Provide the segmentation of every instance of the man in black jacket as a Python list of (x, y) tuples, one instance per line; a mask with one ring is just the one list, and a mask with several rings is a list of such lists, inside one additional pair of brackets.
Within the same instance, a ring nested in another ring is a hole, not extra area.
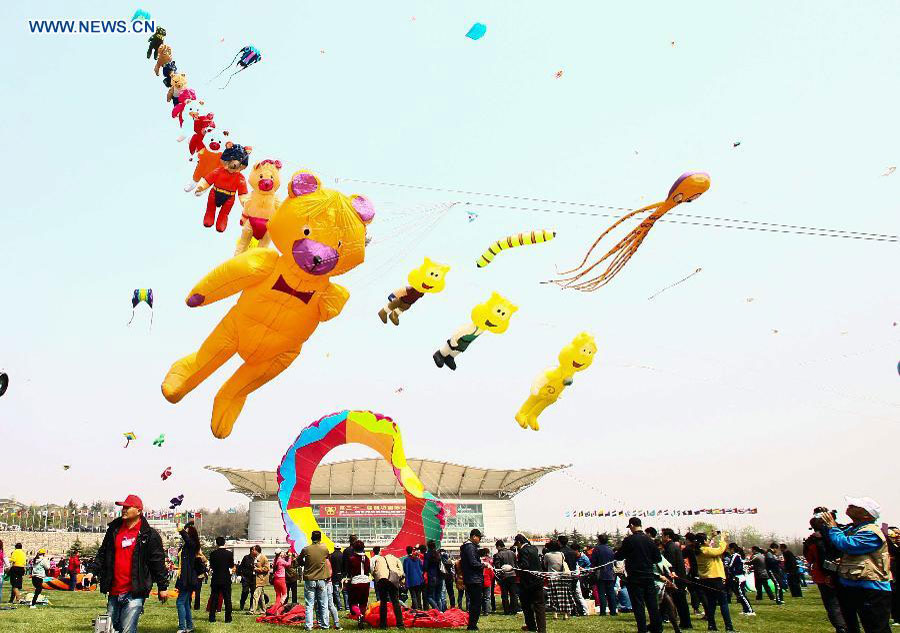
[(476, 528), (471, 530), (469, 539), (460, 547), (461, 567), (466, 593), (469, 617), (468, 630), (478, 630), (477, 624), (482, 608), (484, 584), (484, 564), (481, 560), (478, 553), (482, 533)]
[(800, 574), (796, 555), (788, 548), (786, 544), (782, 543), (778, 546), (783, 556), (784, 566), (784, 570), (787, 577), (787, 581), (790, 591), (792, 597), (802, 597), (802, 590), (800, 582)]
[(627, 587), (639, 633), (648, 633), (648, 627), (644, 611), (645, 605), (649, 619), (649, 633), (661, 633), (662, 625), (659, 610), (655, 579), (654, 564), (663, 560), (658, 547), (643, 531), (640, 518), (632, 516), (627, 524), (631, 534), (624, 539), (621, 546), (615, 553), (616, 560), (624, 560), (627, 579)]
[[(349, 569), (349, 564), (350, 558), (353, 553), (353, 545), (358, 539), (357, 535), (351, 534), (349, 537), (349, 545), (343, 550), (341, 562), (341, 568), (342, 578), (347, 580), (348, 583), (350, 576)], [(349, 596), (345, 585), (342, 589), (342, 594), (344, 601), (344, 605), (348, 611), (350, 610)]]
[(110, 523), (101, 545), (94, 558), (92, 570), (100, 579), (100, 591), (108, 596), (107, 610), (113, 621), (114, 629), (120, 633), (136, 633), (140, 616), (153, 584), (157, 584), (159, 601), (164, 603), (167, 599), (168, 578), (165, 562), (165, 553), (159, 533), (150, 526), (142, 514), (143, 507), (141, 499), (135, 495), (128, 495), (125, 500), (115, 504), (122, 507), (121, 516)]
[(255, 570), (255, 560), (258, 553), (257, 546), (253, 546), (246, 555), (242, 559), (236, 571), (241, 578), (241, 585), (242, 587), (239, 605), (239, 610), (244, 611), (247, 599), (250, 598), (252, 604), (252, 596), (255, 590), (256, 583)]
[[(513, 568), (516, 566), (515, 553), (507, 548), (503, 540), (496, 540), (496, 547), (497, 551), (493, 558), (496, 576), (501, 589), (501, 598), (504, 615), (516, 615), (519, 609), (517, 592), (516, 573)], [(508, 565), (509, 569), (504, 572), (503, 568)]]
[(687, 584), (685, 580), (687, 574), (681, 545), (679, 541), (680, 537), (670, 528), (663, 528), (661, 532), (661, 538), (663, 545), (663, 555), (672, 567), (672, 571), (676, 574), (675, 584), (677, 589), (672, 595), (676, 608), (682, 629), (689, 629), (693, 627), (690, 616), (690, 609), (687, 598)]
[(219, 535), (216, 539), (217, 548), (209, 555), (209, 567), (211, 571), (211, 591), (209, 615), (209, 622), (215, 622), (220, 596), (223, 601), (225, 622), (232, 622), (232, 574), (235, 567), (233, 551), (224, 548), (225, 538)]
[(339, 610), (343, 609), (342, 600), (343, 559), (343, 551), (336, 547), (329, 556), (332, 572), (331, 576), (333, 600), (335, 607)]
[(519, 570), (520, 600), (525, 621), (525, 629), (531, 632), (546, 633), (545, 598), (544, 594), (543, 579), (540, 573), (542, 569), (540, 554), (537, 549), (523, 534), (517, 534), (514, 540), (514, 545), (517, 555), (517, 566)]

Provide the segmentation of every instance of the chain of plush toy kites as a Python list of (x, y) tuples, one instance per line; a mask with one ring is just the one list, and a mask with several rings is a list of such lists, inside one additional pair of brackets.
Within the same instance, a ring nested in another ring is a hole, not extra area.
[[(420, 231), (426, 234), (431, 231), (445, 214), (458, 203), (444, 203), (436, 205), (436, 211), (430, 210), (407, 214), (411, 219), (405, 223), (398, 223), (397, 229), (392, 233), (386, 236), (378, 236), (374, 239), (370, 237), (364, 241), (346, 243), (345, 246), (349, 247), (360, 246), (387, 241), (399, 236), (407, 237), (411, 231)], [(232, 74), (231, 77), (255, 63), (260, 61), (262, 57), (258, 50), (251, 46), (247, 46), (240, 50), (231, 62), (221, 71), (210, 82), (217, 78), (230, 67), (240, 58), (241, 62), (238, 62), (239, 70)], [(152, 328), (152, 303), (148, 302), (151, 306), (151, 330)], [(406, 253), (401, 253), (400, 258)], [(206, 100), (197, 99), (202, 102)]]
[[(900, 242), (900, 236), (896, 235), (778, 223), (673, 212), (658, 221), (684, 225), (791, 234), (885, 242)], [(342, 177), (334, 180), (385, 186), (390, 187), (449, 193), (528, 202), (593, 209), (606, 209), (611, 211), (634, 212), (648, 209), (640, 209), (613, 206), (596, 203), (579, 202), (456, 189)], [(484, 203), (469, 201), (460, 201), (466, 206), (492, 208), (519, 211), (540, 212), (597, 217), (620, 218), (618, 214), (566, 210), (541, 207), (527, 207)], [(703, 220), (704, 222), (671, 219), (673, 218), (687, 218), (691, 220)]]

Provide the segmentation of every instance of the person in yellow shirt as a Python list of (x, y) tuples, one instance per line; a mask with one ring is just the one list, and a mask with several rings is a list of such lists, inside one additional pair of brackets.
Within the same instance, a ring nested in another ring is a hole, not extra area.
[(12, 592), (10, 602), (14, 604), (18, 604), (23, 584), (23, 580), (26, 568), (26, 556), (21, 543), (16, 543), (15, 548), (9, 558), (10, 564), (9, 575)]
[(704, 588), (707, 598), (707, 605), (706, 614), (709, 631), (717, 630), (715, 615), (715, 608), (717, 604), (720, 608), (726, 632), (734, 630), (730, 615), (726, 585), (726, 577), (723, 556), (728, 545), (727, 534), (716, 533), (712, 543), (707, 544), (707, 535), (703, 533), (695, 533), (695, 544), (698, 574), (700, 583)]

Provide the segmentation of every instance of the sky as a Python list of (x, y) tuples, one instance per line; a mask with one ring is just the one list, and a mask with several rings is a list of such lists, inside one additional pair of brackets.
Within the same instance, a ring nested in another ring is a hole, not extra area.
[[(278, 158), (287, 173), (310, 167), (332, 188), (368, 196), (377, 208), (365, 264), (336, 280), (352, 294), (341, 317), (320, 326), (289, 370), (250, 396), (230, 438), (217, 441), (208, 430), (213, 395), (239, 362), (232, 360), (176, 406), (163, 400), (159, 385), (172, 362), (197, 348), (234, 300), (191, 311), (183, 302), (192, 286), (232, 253), (239, 233), (236, 210), (224, 236), (202, 226), (204, 202), (181, 190), (194, 171), (140, 34), (31, 34), (29, 19), (129, 19), (118, 2), (5, 3), (0, 10), (3, 40), (12, 51), (0, 60), (9, 91), (0, 108), (0, 132), (14, 155), (0, 216), (0, 366), (12, 380), (0, 403), (1, 496), (36, 502), (111, 500), (135, 491), (153, 508), (182, 493), (187, 507), (231, 507), (247, 502), (204, 465), (273, 470), (301, 428), (336, 409), (370, 409), (392, 416), (402, 429), (407, 455), (495, 468), (572, 464), (516, 497), (519, 526), (528, 529), (593, 529), (601, 524), (567, 521), (564, 511), (573, 508), (759, 507), (752, 524), (787, 535), (802, 534), (814, 505), (844, 508), (843, 495), (871, 495), (883, 505), (885, 521), (898, 522), (900, 496), (891, 444), (900, 429), (898, 246), (892, 243), (659, 223), (615, 281), (593, 294), (538, 283), (575, 264), (612, 219), (560, 213), (564, 206), (363, 183), (355, 179), (633, 208), (661, 199), (683, 171), (707, 170), (713, 186), (681, 213), (897, 235), (900, 175), (880, 176), (896, 163), (898, 85), (887, 67), (896, 54), (900, 7), (894, 2), (690, 3), (537, 3), (501, 2), (298, 2), (269, 4), (221, 3), (223, 11), (171, 1), (141, 5), (167, 32), (179, 69), (234, 139), (253, 146), (253, 159)], [(513, 417), (535, 378), (581, 330), (597, 337), (598, 358), (542, 417), (540, 432), (520, 430)], [(430, 355), (494, 289), (519, 306), (505, 335), (483, 335), (463, 356), (456, 372), (436, 369)], [(445, 292), (420, 300), (397, 327), (381, 325), (376, 312), (424, 256), (452, 265)], [(559, 232), (553, 243), (503, 253), (485, 270), (473, 266), (481, 251), (501, 236), (538, 227)], [(262, 49), (263, 60), (219, 90), (223, 78), (208, 82), (248, 42)], [(143, 305), (129, 328), (132, 290), (151, 286), (156, 298), (152, 331)], [(358, 446), (336, 449), (327, 459), (370, 456)], [(479, 42), (463, 37), (476, 20), (488, 26)], [(699, 268), (703, 272), (648, 301), (648, 297)], [(163, 483), (158, 474), (168, 465), (175, 475)], [(139, 435), (125, 450), (123, 432)], [(487, 204), (547, 209), (535, 212)]]

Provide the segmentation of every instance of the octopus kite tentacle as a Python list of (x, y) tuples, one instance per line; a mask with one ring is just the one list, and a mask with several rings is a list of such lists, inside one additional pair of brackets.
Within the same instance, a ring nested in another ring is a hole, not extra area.
[[(687, 172), (678, 178), (670, 189), (666, 200), (632, 211), (615, 222), (598, 237), (587, 252), (579, 265), (572, 269), (558, 274), (571, 276), (544, 282), (587, 292), (593, 291), (605, 285), (615, 277), (635, 253), (654, 225), (663, 215), (682, 202), (691, 202), (708, 190), (710, 183), (709, 175), (703, 172)], [(654, 211), (600, 258), (585, 268), (592, 253), (602, 239), (626, 220), (640, 213), (650, 210)], [(612, 257), (603, 273), (585, 280), (591, 272)]]
[[(575, 272), (581, 268), (587, 261), (593, 251), (602, 239), (613, 230), (626, 220), (642, 212), (656, 208), (663, 203), (656, 203), (651, 205), (632, 211), (621, 218), (603, 232), (595, 241), (585, 255), (581, 263), (571, 270), (559, 272), (559, 274), (564, 275)], [(608, 253), (604, 258), (610, 254)]]
[[(611, 278), (628, 260), (646, 235), (646, 231), (642, 230), (645, 223), (634, 229), (598, 260), (572, 277), (553, 281), (564, 288), (576, 288), (575, 282), (584, 277), (614, 254), (615, 256), (601, 277)], [(581, 285), (588, 285), (587, 280), (577, 285), (579, 290)], [(569, 272), (578, 272), (584, 262), (579, 267)]]

